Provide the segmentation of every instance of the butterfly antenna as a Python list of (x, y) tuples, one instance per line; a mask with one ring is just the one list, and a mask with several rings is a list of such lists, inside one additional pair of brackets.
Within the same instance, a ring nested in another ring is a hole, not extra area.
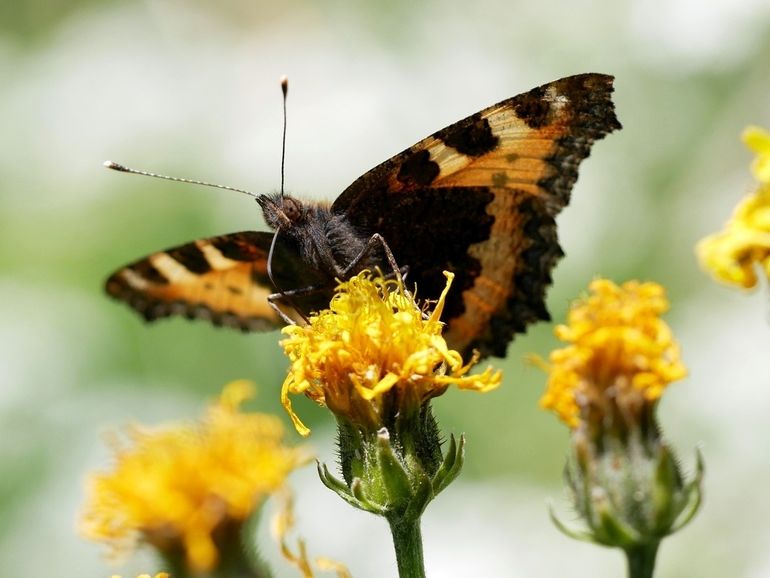
[(259, 199), (259, 195), (249, 191), (241, 189), (223, 185), (190, 179), (176, 177), (158, 174), (147, 171), (133, 169), (111, 161), (105, 161), (104, 166), (109, 169), (121, 172), (157, 178), (165, 180), (199, 185), (237, 192)]
[(287, 103), (288, 83), (288, 79), (285, 75), (281, 77), (280, 81), (283, 97), (283, 125), (282, 142), (281, 165), (281, 185), (280, 192), (282, 198), (284, 195), (285, 167), (286, 139), (287, 125)]

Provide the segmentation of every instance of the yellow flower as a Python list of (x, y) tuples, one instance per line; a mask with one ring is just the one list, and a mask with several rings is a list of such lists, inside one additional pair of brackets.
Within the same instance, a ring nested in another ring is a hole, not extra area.
[(744, 142), (748, 148), (757, 154), (752, 166), (752, 171), (757, 179), (762, 183), (770, 184), (770, 132), (755, 126), (750, 126), (745, 129), (742, 135)]
[(277, 417), (263, 414), (240, 412), (240, 405), (254, 395), (253, 385), (245, 381), (237, 381), (226, 386), (218, 402), (212, 405), (202, 419), (194, 423), (182, 423), (153, 428), (135, 427), (129, 429), (126, 442), (114, 442), (115, 464), (110, 471), (91, 474), (89, 481), (87, 501), (80, 525), (82, 533), (89, 539), (107, 543), (115, 553), (125, 552), (141, 540), (164, 552), (183, 552), (190, 569), (196, 573), (214, 569), (218, 561), (218, 550), (215, 536), (241, 526), (269, 495), (282, 488), (289, 473), (310, 458), (302, 448), (290, 447), (283, 443), (284, 429)]
[(375, 431), (383, 425), (383, 412), (418, 408), (431, 398), (441, 395), (451, 383), (465, 390), (488, 391), (500, 385), (501, 374), (489, 368), (481, 375), (467, 375), (476, 358), (465, 365), (458, 351), (450, 350), (441, 335), (443, 325), (440, 318), (453, 275), (446, 272), (447, 284), (432, 313), (427, 315), (397, 281), (384, 279), (365, 271), (346, 282), (340, 283), (328, 309), (312, 316), (307, 326), (288, 326), (283, 331), (288, 337), (281, 343), (292, 364), (282, 389), (282, 401), (300, 434), (307, 435), (309, 431), (292, 410), (289, 395), (302, 393), (319, 404), (327, 406), (332, 412), (370, 431)]
[(607, 280), (599, 279), (591, 283), (589, 295), (573, 304), (568, 315), (568, 324), (556, 327), (556, 337), (570, 345), (551, 352), (547, 390), (540, 402), (542, 407), (553, 411), (570, 427), (575, 428), (584, 420), (599, 421), (618, 408), (624, 416), (637, 414), (658, 399), (668, 384), (684, 377), (687, 371), (680, 359), (679, 348), (667, 324), (658, 317), (669, 308), (664, 289), (658, 284), (632, 281), (619, 286)]
[[(746, 288), (754, 287), (757, 283), (756, 265), (760, 265), (765, 270), (765, 275), (770, 276), (770, 184), (764, 184), (753, 194), (743, 199), (726, 225), (723, 231), (706, 237), (697, 244), (696, 251), (701, 265), (720, 281)], [(770, 160), (768, 166), (770, 171)]]
[(758, 265), (764, 269), (765, 275), (770, 277), (770, 133), (758, 127), (748, 127), (743, 134), (743, 139), (748, 148), (757, 154), (752, 166), (752, 171), (760, 184), (758, 190), (741, 201), (722, 231), (702, 239), (696, 246), (696, 253), (702, 267), (713, 275), (719, 281), (748, 289), (756, 286), (758, 279), (756, 270)]

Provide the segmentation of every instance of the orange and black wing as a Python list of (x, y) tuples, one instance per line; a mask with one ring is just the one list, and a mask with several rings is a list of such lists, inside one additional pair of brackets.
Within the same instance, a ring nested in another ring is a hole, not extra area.
[[(214, 324), (233, 327), (248, 331), (260, 331), (282, 326), (283, 322), (267, 302), (267, 298), (274, 290), (267, 273), (267, 261), (273, 233), (247, 231), (200, 240), (152, 254), (120, 269), (108, 278), (105, 288), (108, 294), (127, 303), (148, 321), (175, 315), (208, 320)], [(281, 255), (283, 261), (290, 260), (292, 256)]]
[(589, 155), (593, 143), (621, 126), (614, 114), (612, 76), (584, 74), (558, 80), (491, 106), (436, 133), (364, 174), (347, 188), (331, 207), (333, 212), (344, 215), (364, 233), (382, 233), (400, 265), (409, 266), (409, 280), (417, 284), (418, 296), (436, 298), (445, 282), (441, 270), (451, 270), (457, 275), (444, 313), (450, 345), (465, 352), (477, 347), (484, 355), (505, 356), (508, 342), (531, 322), (550, 319), (545, 304), (545, 290), (551, 283), (551, 270), (563, 253), (558, 242), (554, 217), (568, 203), (580, 162)]

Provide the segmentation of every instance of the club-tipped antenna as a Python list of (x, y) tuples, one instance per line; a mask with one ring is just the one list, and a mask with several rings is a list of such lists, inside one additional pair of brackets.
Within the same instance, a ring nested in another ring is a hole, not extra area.
[(104, 162), (104, 166), (109, 169), (117, 171), (162, 179), (176, 182), (193, 184), (227, 190), (241, 193), (259, 199), (259, 195), (249, 191), (224, 185), (184, 178), (163, 175), (141, 170), (133, 169), (109, 160)]
[(282, 142), (281, 165), (281, 185), (280, 192), (282, 198), (284, 195), (285, 167), (286, 139), (287, 125), (287, 104), (288, 82), (288, 77), (284, 75), (280, 78), (280, 82), (283, 96), (283, 125)]

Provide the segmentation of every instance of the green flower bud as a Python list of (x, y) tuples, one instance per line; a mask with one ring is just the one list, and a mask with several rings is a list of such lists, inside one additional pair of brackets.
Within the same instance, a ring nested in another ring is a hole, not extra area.
[(331, 475), (326, 465), (319, 464), (319, 474), (323, 483), (349, 503), (360, 509), (382, 516), (390, 520), (418, 520), (430, 501), (452, 482), (461, 470), (464, 458), (464, 437), (458, 443), (452, 435), (446, 453), (442, 455), (438, 430), (429, 405), (425, 404), (415, 416), (399, 416), (389, 429), (384, 427), (374, 434), (343, 420), (338, 420), (339, 465), (342, 472), (342, 481)]
[(609, 436), (593, 440), (580, 428), (573, 433), (571, 451), (565, 469), (567, 486), (575, 508), (589, 529), (581, 532), (568, 529), (554, 518), (559, 528), (572, 537), (607, 546), (619, 547), (627, 551), (656, 545), (665, 537), (680, 529), (693, 518), (701, 502), (702, 459), (698, 453), (696, 472), (691, 481), (685, 482), (679, 462), (655, 429), (653, 434), (645, 436), (637, 427), (622, 438)]

